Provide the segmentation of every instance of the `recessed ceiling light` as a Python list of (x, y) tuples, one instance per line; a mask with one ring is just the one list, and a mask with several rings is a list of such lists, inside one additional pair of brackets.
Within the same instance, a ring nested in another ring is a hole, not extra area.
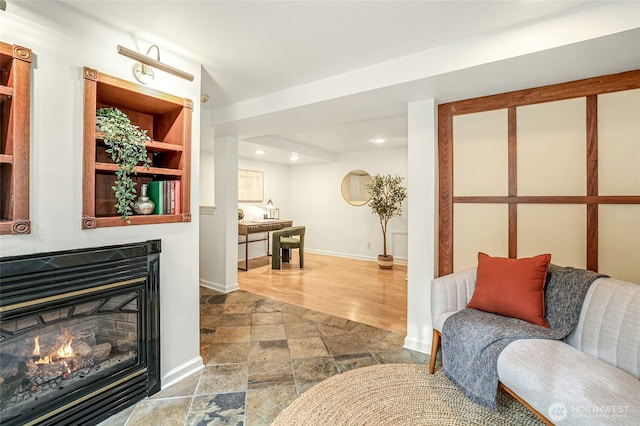
[(265, 151), (261, 149), (257, 149), (255, 152), (255, 154), (260, 155), (264, 155), (265, 153)]
[(384, 143), (385, 141), (385, 139), (381, 138), (373, 138), (375, 139), (370, 139), (370, 142), (377, 143)]
[(299, 159), (299, 155), (298, 154), (294, 152), (294, 154), (293, 152), (289, 158), (291, 161), (297, 161)]

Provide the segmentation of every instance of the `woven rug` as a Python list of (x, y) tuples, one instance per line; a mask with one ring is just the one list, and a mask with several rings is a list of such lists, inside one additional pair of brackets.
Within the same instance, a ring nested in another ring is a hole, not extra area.
[(272, 426), (313, 425), (321, 426), (352, 425), (408, 425), (543, 425), (541, 421), (517, 401), (500, 389), (498, 396), (498, 410), (494, 412), (469, 401), (438, 369), (434, 375), (428, 375), (428, 366), (419, 364), (383, 364), (352, 370), (332, 377), (316, 385), (304, 393), (274, 419)]

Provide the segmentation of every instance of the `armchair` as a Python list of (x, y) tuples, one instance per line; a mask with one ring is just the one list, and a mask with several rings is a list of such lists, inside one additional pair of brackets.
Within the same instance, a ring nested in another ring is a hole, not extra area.
[(444, 322), (449, 316), (458, 311), (465, 308), (471, 297), (474, 291), (477, 274), (477, 268), (473, 268), (437, 278), (432, 281), (431, 294), (432, 325), (433, 327), (432, 346), (429, 367), (429, 373), (433, 374), (435, 370), (436, 356), (441, 343), (441, 333)]
[(305, 226), (294, 226), (273, 232), (272, 247), (272, 269), (281, 269), (281, 255), (282, 257), (282, 262), (288, 263), (290, 259), (290, 249), (299, 249), (300, 268), (303, 268), (304, 264), (304, 244)]

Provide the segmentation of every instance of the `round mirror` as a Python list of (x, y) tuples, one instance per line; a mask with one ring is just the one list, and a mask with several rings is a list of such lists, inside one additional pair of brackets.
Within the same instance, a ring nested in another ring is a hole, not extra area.
[(343, 198), (350, 204), (354, 206), (361, 206), (366, 204), (371, 197), (371, 195), (366, 186), (372, 183), (372, 177), (366, 171), (358, 169), (350, 171), (342, 180), (341, 190)]

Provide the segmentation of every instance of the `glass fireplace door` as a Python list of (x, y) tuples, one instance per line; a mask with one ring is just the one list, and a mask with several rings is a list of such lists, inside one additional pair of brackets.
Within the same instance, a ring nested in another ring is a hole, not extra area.
[(76, 397), (79, 392), (86, 394), (100, 392), (106, 382), (113, 381), (118, 374), (125, 375), (133, 369), (139, 368), (144, 354), (143, 317), (145, 302), (145, 278), (131, 280), (50, 297), (46, 296), (26, 302), (2, 307), (0, 329), (0, 425), (20, 414), (50, 405), (50, 409), (55, 409)]

